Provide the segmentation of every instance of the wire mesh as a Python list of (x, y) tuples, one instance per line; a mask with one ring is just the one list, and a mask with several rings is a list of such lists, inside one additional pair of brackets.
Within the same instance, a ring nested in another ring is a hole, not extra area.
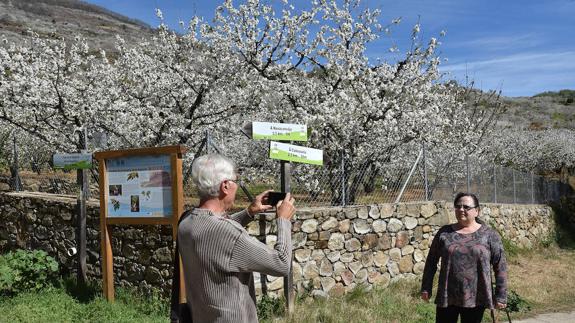
[[(412, 148), (410, 149), (389, 149), (378, 154), (376, 159), (353, 159), (345, 150), (325, 167), (292, 163), (290, 176), (291, 180), (291, 192), (296, 199), (299, 206), (343, 206), (433, 200), (451, 200), (459, 191), (475, 193), (482, 202), (536, 204), (554, 201), (569, 193), (569, 186), (554, 178), (516, 170), (483, 161), (479, 158), (460, 156), (451, 157), (438, 154), (434, 155)], [(198, 156), (206, 153), (206, 148), (211, 147), (212, 152), (218, 151), (237, 160), (239, 168), (243, 170), (246, 189), (254, 196), (267, 189), (281, 190), (279, 164), (277, 160), (241, 158), (231, 154), (237, 146), (252, 142), (254, 146), (252, 151), (258, 154), (267, 154), (267, 146), (265, 142), (258, 142), (245, 138), (218, 141), (218, 138), (210, 138), (211, 145), (198, 145), (188, 153)], [(53, 178), (48, 184), (42, 186), (44, 190), (51, 192), (65, 192), (66, 179)], [(186, 183), (186, 191), (193, 196), (195, 191), (190, 182)], [(241, 191), (238, 198), (247, 202), (249, 198)], [(184, 171), (187, 179), (190, 162), (187, 161)], [(27, 165), (26, 161), (22, 160), (20, 165)]]

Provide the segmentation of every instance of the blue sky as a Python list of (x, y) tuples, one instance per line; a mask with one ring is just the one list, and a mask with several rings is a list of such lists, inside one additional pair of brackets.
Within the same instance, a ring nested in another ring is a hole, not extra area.
[[(424, 40), (438, 36), (442, 30), (447, 31), (439, 48), (442, 57), (448, 60), (442, 63), (441, 71), (450, 72), (450, 76), (465, 84), (466, 75), (475, 82), (475, 87), (484, 90), (501, 89), (504, 96), (529, 96), (546, 91), (556, 91), (562, 89), (575, 89), (575, 12), (575, 0), (363, 0), (362, 5), (382, 10), (380, 22), (386, 24), (398, 17), (402, 17), (402, 23), (388, 36), (384, 36), (368, 48), (367, 54), (372, 59), (382, 58), (388, 61), (401, 58), (401, 54), (390, 54), (388, 50), (395, 43), (402, 53), (409, 49), (411, 28), (419, 19)], [(139, 19), (155, 27), (159, 22), (153, 9), (160, 8), (168, 25), (176, 29), (179, 20), (188, 21), (195, 14), (210, 20), (216, 7), (222, 1), (192, 0), (86, 0), (91, 3), (99, 5), (129, 17)], [(309, 4), (308, 0), (290, 0), (296, 8)]]

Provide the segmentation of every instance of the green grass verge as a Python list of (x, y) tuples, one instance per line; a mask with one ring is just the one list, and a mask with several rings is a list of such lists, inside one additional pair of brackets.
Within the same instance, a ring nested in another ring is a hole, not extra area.
[(433, 322), (435, 318), (435, 304), (423, 302), (419, 297), (420, 281), (400, 281), (392, 284), (386, 288), (375, 288), (369, 291), (362, 287), (357, 288), (342, 297), (332, 297), (328, 299), (302, 299), (297, 303), (291, 316), (277, 316), (260, 320), (264, 322), (338, 322), (346, 323), (353, 322), (399, 322), (414, 323)]
[(167, 300), (162, 300), (154, 294), (146, 296), (133, 290), (118, 289), (116, 301), (111, 303), (101, 297), (101, 293), (94, 293), (96, 289), (89, 287), (79, 288), (66, 283), (61, 287), (49, 288), (39, 292), (25, 292), (13, 297), (6, 297), (0, 298), (0, 322), (96, 322), (168, 322), (168, 307)]

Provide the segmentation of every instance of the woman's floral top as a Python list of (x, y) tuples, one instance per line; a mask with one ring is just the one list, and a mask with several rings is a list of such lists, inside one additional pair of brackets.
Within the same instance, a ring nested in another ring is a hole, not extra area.
[(439, 275), (438, 290), (435, 302), (439, 307), (456, 306), (467, 308), (481, 306), (488, 308), (494, 308), (494, 301), (492, 295), (492, 278), (490, 269), (492, 265), (495, 275), (495, 301), (503, 304), (507, 303), (507, 267), (500, 235), (483, 223), (476, 232), (468, 234), (457, 233), (451, 225), (443, 226), (436, 234), (431, 245), (426, 261), (422, 283), (422, 291), (427, 291), (431, 297), (433, 281), (439, 260), (441, 259), (441, 266)]

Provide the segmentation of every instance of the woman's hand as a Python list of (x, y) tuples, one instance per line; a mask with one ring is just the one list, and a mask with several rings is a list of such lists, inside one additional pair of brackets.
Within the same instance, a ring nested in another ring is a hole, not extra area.
[(422, 291), (421, 294), (421, 299), (425, 301), (425, 302), (429, 302), (429, 293), (426, 291)]
[(506, 308), (506, 304), (501, 303), (497, 302), (496, 303), (496, 309), (502, 309)]

